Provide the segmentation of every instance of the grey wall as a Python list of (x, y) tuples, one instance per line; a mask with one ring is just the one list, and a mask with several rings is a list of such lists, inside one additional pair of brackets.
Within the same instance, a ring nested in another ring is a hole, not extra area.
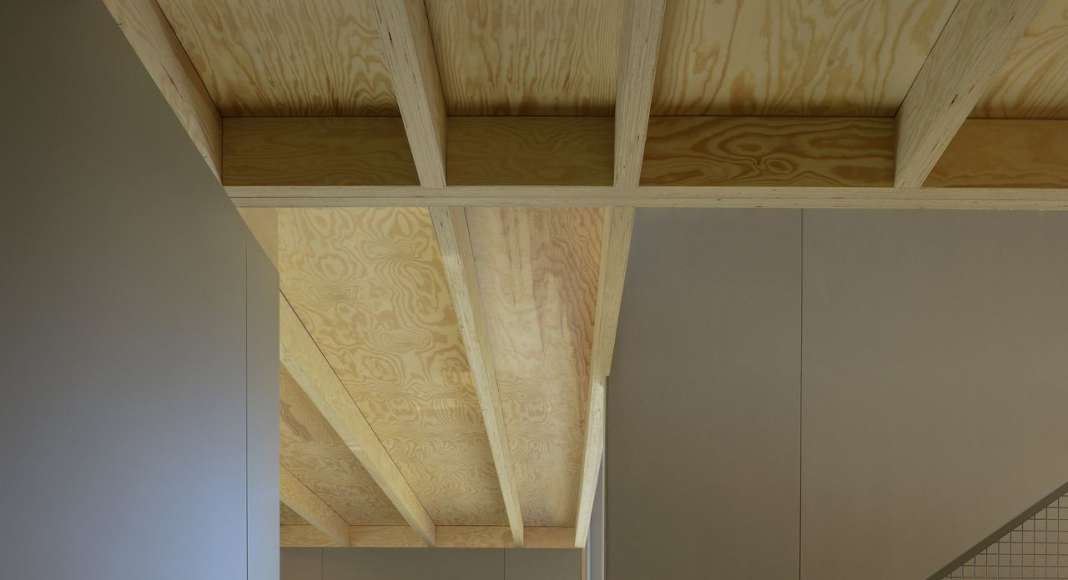
[(282, 580), (560, 580), (579, 580), (581, 576), (581, 550), (571, 549), (359, 549), (282, 549)]
[(762, 211), (640, 210), (637, 214), (613, 366), (608, 388), (606, 459), (607, 578), (614, 580), (661, 578), (756, 578), (767, 580), (798, 577), (799, 458), (800, 272), (801, 213), (796, 211)]
[(607, 472), (608, 577), (614, 580), (660, 577), (687, 578), (922, 579), (928, 577), (1068, 480), (1068, 299), (1068, 213), (639, 210), (608, 397)]
[(276, 277), (101, 3), (95, 0), (5, 1), (0, 8), (0, 51), (5, 81), (0, 100), (6, 118), (0, 137), (3, 210), (0, 214), (0, 302), (3, 314), (0, 329), (0, 470), (0, 577), (23, 579), (204, 579), (269, 578), (277, 574), (277, 373)]
[(846, 578), (891, 579), (927, 577), (1068, 480), (1068, 213), (940, 212), (827, 212), (805, 212), (803, 570), (805, 578)]

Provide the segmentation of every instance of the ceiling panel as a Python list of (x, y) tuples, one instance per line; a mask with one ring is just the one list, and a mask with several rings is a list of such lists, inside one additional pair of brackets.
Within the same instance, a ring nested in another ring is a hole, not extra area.
[(360, 209), (283, 209), (278, 211), (278, 261), (282, 290), (436, 524), (505, 525), (506, 520), (495, 470), (432, 225), (426, 209), (396, 208)]
[(1002, 118), (1068, 118), (1068, 0), (1048, 0), (1044, 8), (1027, 30), (1024, 37), (1013, 50), (1007, 62), (976, 107), (972, 116)]
[(426, 3), (443, 89), (449, 115), (611, 115), (615, 98), (618, 43), (621, 26), (621, 0), (434, 0)]
[(373, 0), (160, 0), (160, 5), (223, 116), (396, 115), (397, 109), (389, 74), (383, 59)]
[(374, 481), (287, 371), (283, 368), (280, 374), (281, 396), (280, 402), (281, 424), (281, 466), (292, 474), (351, 525), (370, 524), (405, 524), (404, 520)]
[(584, 441), (584, 416), (589, 389), (588, 370), (599, 266), (602, 211), (598, 209), (517, 209), (469, 208), (467, 213), (480, 290), (494, 359), (524, 521), (527, 526), (574, 526)]
[(654, 89), (653, 115), (798, 115), (893, 116), (956, 4), (956, 0), (674, 0), (668, 3)]

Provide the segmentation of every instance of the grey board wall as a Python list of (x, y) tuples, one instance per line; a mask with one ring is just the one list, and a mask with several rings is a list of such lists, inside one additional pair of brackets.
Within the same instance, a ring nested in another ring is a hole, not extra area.
[(333, 548), (329, 549), (282, 549), (281, 580), (547, 580), (581, 580), (581, 550), (570, 549), (402, 549)]
[(852, 212), (805, 212), (804, 441), (802, 568), (805, 578), (925, 578), (1068, 480), (1068, 213), (903, 212)]
[(0, 514), (0, 577), (24, 580), (105, 579), (233, 579), (277, 577), (277, 279), (104, 7), (98, 0), (25, 0), (0, 3), (0, 52), (5, 82), (0, 98), (6, 118), (0, 136), (3, 209), (0, 213), (0, 392)]
[(606, 455), (607, 567), (611, 580), (657, 577), (690, 578), (925, 579), (1068, 479), (1068, 213), (669, 210), (638, 210), (608, 399)]
[(638, 210), (612, 371), (608, 386), (606, 438), (606, 578), (613, 580), (664, 578), (784, 579), (798, 577), (799, 452), (800, 286), (801, 213), (797, 211)]

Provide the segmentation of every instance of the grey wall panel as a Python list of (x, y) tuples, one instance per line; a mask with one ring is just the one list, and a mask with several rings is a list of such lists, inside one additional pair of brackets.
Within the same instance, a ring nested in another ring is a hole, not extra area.
[(322, 566), (324, 549), (292, 548), (281, 549), (281, 580), (323, 580)]
[(796, 211), (640, 210), (637, 215), (613, 367), (609, 383), (606, 452), (607, 577), (616, 580), (663, 578), (796, 579), (798, 571), (799, 463), (800, 271), (801, 213)]
[(578, 549), (514, 549), (505, 551), (505, 580), (581, 580), (582, 551)]
[(247, 302), (246, 317), (247, 339), (247, 415), (248, 521), (248, 562), (250, 579), (279, 579), (279, 403), (280, 391), (279, 378), (278, 275), (273, 265), (249, 233), (246, 244), (247, 258)]
[(325, 549), (323, 553), (323, 580), (502, 580), (504, 576), (504, 550), (454, 549)]
[(1068, 387), (1068, 215), (1055, 213), (905, 212), (812, 211), (805, 216), (803, 475), (803, 579), (924, 579), (1068, 479)]
[(0, 2), (0, 49), (5, 81), (0, 96), (6, 123), (0, 134), (3, 210), (0, 214), (0, 301), (3, 323), (0, 327), (0, 467), (0, 514), (0, 577), (24, 580), (105, 579), (242, 579), (246, 577), (246, 444), (246, 401), (244, 228), (223, 192), (199, 156), (101, 2), (93, 0)]

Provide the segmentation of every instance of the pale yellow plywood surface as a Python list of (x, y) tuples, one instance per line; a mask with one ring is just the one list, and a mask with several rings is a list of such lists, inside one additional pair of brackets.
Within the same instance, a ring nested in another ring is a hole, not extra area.
[(382, 55), (376, 14), (372, 0), (159, 0), (161, 6), (223, 116), (360, 115), (397, 115), (397, 110), (389, 74)]
[(362, 209), (278, 209), (279, 268), (281, 289), (435, 524), (502, 525), (506, 523), (499, 487), (432, 225), (426, 209), (396, 208)]
[(529, 526), (573, 526), (577, 503), (583, 444), (583, 426), (588, 390), (588, 368), (600, 250), (601, 211), (597, 209), (518, 209), (468, 208), (467, 214), (490, 343), (494, 357), (524, 521)]
[(956, 4), (956, 0), (676, 0), (668, 3), (657, 70), (652, 110), (654, 115), (846, 115), (893, 116)]
[(285, 369), (280, 374), (281, 394), (280, 408), (281, 420), (281, 465), (301, 481), (350, 525), (371, 524), (404, 524), (404, 520), (387, 497)]
[(450, 115), (611, 115), (614, 100), (621, 4), (621, 0), (433, 0), (426, 4), (446, 104)]
[(280, 525), (309, 525), (305, 519), (283, 503), (280, 503)]
[(1024, 35), (1011, 52), (1006, 63), (974, 110), (973, 116), (996, 118), (1030, 118), (1063, 119), (1068, 118), (1068, 0), (1047, 0), (1045, 7), (1031, 23)]

